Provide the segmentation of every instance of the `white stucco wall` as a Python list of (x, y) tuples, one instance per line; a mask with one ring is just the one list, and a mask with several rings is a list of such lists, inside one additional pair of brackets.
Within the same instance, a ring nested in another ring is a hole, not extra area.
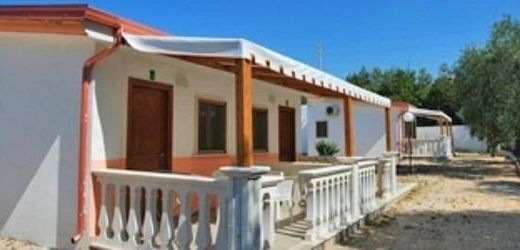
[[(471, 136), (469, 127), (465, 125), (453, 125), (454, 142), (454, 146), (455, 150), (460, 150), (476, 152), (486, 152), (486, 142), (480, 140), (476, 137)], [(439, 126), (424, 126), (420, 127), (417, 127), (417, 137), (423, 139), (434, 139), (440, 137), (440, 130)]]
[(353, 101), (353, 114), (355, 137), (355, 155), (360, 156), (379, 156), (386, 151), (386, 139), (385, 116), (385, 111), (384, 107), (373, 105), (358, 101)]
[(395, 108), (391, 108), (391, 116), (390, 114), (391, 122), (391, 134), (392, 132), (391, 143), (392, 151), (398, 151), (399, 149), (397, 144), (398, 144), (399, 137), (403, 132), (401, 126), (401, 122), (402, 118), (398, 115), (402, 112), (402, 110)]
[(79, 103), (82, 64), (87, 57), (94, 53), (94, 43), (83, 37), (35, 34), (0, 33), (0, 168), (2, 172), (0, 176), (0, 235), (29, 240), (43, 246), (66, 248), (70, 247), (70, 237), (75, 233), (76, 215), (77, 170)]
[[(150, 70), (155, 70), (157, 82), (173, 85), (174, 98), (173, 125), (173, 157), (181, 157), (197, 155), (197, 98), (202, 98), (223, 101), (227, 103), (227, 119), (226, 138), (227, 154), (236, 155), (235, 120), (235, 83), (233, 74), (168, 57), (146, 54), (127, 49), (121, 49), (97, 66), (94, 73), (95, 85), (95, 92), (93, 114), (92, 159), (109, 159), (124, 158), (126, 154), (126, 133), (128, 82), (129, 77), (148, 79)], [(268, 108), (269, 144), (269, 153), (278, 153), (278, 107), (287, 105), (296, 109), (296, 128), (300, 127), (300, 115), (299, 104), (303, 93), (260, 81), (253, 80), (253, 103), (254, 107)], [(297, 152), (300, 152), (299, 138), (297, 138)]]
[[(302, 117), (302, 127), (300, 131), (302, 138), (306, 138), (302, 144), (303, 152), (310, 156), (314, 156), (318, 155), (315, 146), (316, 143), (321, 140), (326, 140), (334, 143), (339, 146), (340, 150), (337, 155), (345, 155), (345, 139), (344, 120), (343, 101), (339, 99), (329, 98), (313, 98), (308, 100), (308, 103), (305, 108), (307, 112)], [(328, 138), (316, 138), (316, 121), (327, 121), (328, 131)], [(337, 115), (327, 115), (326, 110), (327, 106), (333, 106), (340, 110)]]

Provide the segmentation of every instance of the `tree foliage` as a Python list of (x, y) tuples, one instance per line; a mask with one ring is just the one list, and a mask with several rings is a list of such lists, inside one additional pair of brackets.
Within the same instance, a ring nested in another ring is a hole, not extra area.
[[(416, 106), (430, 109), (441, 110), (453, 118), (455, 124), (460, 124), (461, 121), (457, 114), (458, 107), (453, 100), (454, 96), (453, 76), (453, 72), (447, 64), (443, 64), (440, 68), (439, 76), (435, 78), (424, 69), (417, 70), (394, 68), (383, 70), (377, 67), (369, 71), (364, 67), (358, 71), (347, 75), (346, 80), (350, 82), (395, 100), (399, 100), (408, 102)], [(420, 125), (432, 125), (437, 122), (420, 120)]]
[(494, 24), (490, 37), (484, 47), (469, 47), (463, 50), (455, 69), (455, 95), (457, 103), (461, 108), (461, 115), (466, 123), (470, 126), (472, 133), (482, 139), (486, 139), (489, 148), (493, 154), (499, 144), (509, 145), (516, 138), (520, 138), (520, 22), (506, 15), (503, 19)]
[(424, 69), (416, 71), (408, 69), (393, 68), (384, 70), (377, 68), (369, 70), (363, 67), (360, 71), (349, 74), (345, 79), (348, 81), (393, 99), (405, 101), (419, 107), (441, 110), (453, 118), (453, 124), (465, 123), (470, 127), (472, 134), (487, 141), (489, 150), (494, 153), (498, 145), (510, 145), (514, 141), (517, 156), (520, 154), (520, 21), (513, 19), (509, 16), (505, 16), (494, 24), (488, 40), (483, 47), (472, 46), (465, 48), (453, 69), (446, 64), (441, 65), (438, 76), (434, 78)]

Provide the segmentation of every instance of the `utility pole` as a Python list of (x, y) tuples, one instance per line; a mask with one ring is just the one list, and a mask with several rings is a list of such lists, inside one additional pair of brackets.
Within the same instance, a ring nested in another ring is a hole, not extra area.
[(316, 50), (315, 52), (318, 58), (318, 67), (321, 71), (322, 67), (323, 53), (323, 49), (321, 43), (322, 42), (318, 42), (316, 45)]

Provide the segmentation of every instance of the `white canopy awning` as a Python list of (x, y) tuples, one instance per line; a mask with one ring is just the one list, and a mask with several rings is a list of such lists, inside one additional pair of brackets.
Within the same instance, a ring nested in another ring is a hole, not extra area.
[(246, 40), (235, 38), (212, 38), (190, 37), (166, 36), (143, 36), (124, 34), (124, 37), (130, 47), (141, 52), (181, 56), (206, 57), (231, 58), (240, 59), (248, 59), (263, 67), (271, 69), (289, 77), (305, 82), (304, 84), (309, 84), (316, 85), (329, 90), (356, 98), (366, 102), (386, 107), (390, 107), (390, 99), (379, 95), (312, 67), (288, 57)]
[(417, 116), (427, 117), (428, 118), (432, 119), (439, 118), (446, 121), (450, 122), (452, 121), (451, 117), (444, 113), (444, 112), (437, 110), (422, 109), (422, 108), (411, 107), (407, 110)]

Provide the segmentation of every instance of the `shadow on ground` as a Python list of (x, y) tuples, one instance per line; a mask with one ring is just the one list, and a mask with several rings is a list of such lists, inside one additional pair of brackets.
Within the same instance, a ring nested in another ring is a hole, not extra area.
[(357, 230), (347, 242), (338, 245), (338, 249), (345, 247), (360, 249), (482, 249), (520, 249), (520, 212), (494, 212), (477, 210), (452, 213), (435, 212), (399, 213), (383, 216), (372, 223)]
[(449, 160), (435, 162), (431, 161), (418, 161), (410, 166), (408, 161), (402, 161), (398, 168), (398, 174), (403, 175), (415, 174), (436, 175), (440, 175), (453, 178), (466, 179), (481, 179), (485, 176), (493, 176), (512, 177), (516, 176), (515, 165), (499, 156), (496, 160), (483, 159), (475, 158), (457, 157)]
[[(520, 197), (520, 182), (511, 181), (505, 180), (498, 180), (496, 181), (483, 181), (478, 184), (478, 186), (487, 192), (489, 192), (498, 195), (509, 196), (513, 196)], [(519, 239), (520, 237), (520, 231), (519, 233)]]

